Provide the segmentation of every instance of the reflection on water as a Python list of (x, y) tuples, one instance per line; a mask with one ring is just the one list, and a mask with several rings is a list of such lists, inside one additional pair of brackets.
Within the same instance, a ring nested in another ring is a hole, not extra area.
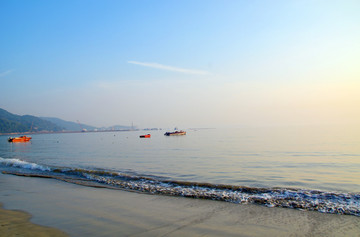
[(270, 129), (209, 129), (187, 130), (187, 136), (167, 137), (163, 135), (164, 131), (151, 131), (151, 139), (139, 139), (140, 131), (99, 133), (45, 134), (33, 135), (32, 143), (21, 143), (17, 144), (7, 143), (5, 136), (0, 137), (0, 158), (13, 158), (48, 166), (109, 170), (148, 176), (155, 176), (173, 180), (214, 183), (220, 184), (243, 185), (253, 187), (288, 187), (337, 191), (360, 192), (360, 157), (359, 134), (352, 130), (288, 128), (284, 129), (272, 128)]

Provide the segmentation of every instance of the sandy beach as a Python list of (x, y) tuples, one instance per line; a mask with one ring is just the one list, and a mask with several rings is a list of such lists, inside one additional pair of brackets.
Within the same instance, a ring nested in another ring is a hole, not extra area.
[(31, 216), (27, 213), (21, 211), (7, 210), (1, 208), (2, 205), (0, 205), (0, 236), (29, 236), (45, 237), (49, 236), (58, 237), (64, 237), (68, 235), (61, 231), (56, 229), (42, 226), (34, 224), (29, 221)]
[[(71, 236), (360, 236), (360, 218), (353, 216), (337, 215), (280, 208), (270, 208), (254, 205), (241, 205), (215, 201), (153, 195), (107, 189), (86, 187), (48, 179), (19, 177), (11, 175), (0, 174), (0, 200), (6, 210), (1, 210), (1, 236), (14, 236), (18, 233), (23, 236), (64, 236), (64, 232)], [(13, 211), (7, 210), (20, 210), (25, 212)]]

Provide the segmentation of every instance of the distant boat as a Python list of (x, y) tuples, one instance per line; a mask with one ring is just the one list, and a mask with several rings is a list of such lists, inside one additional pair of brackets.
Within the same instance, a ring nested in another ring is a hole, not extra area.
[(167, 132), (163, 135), (168, 136), (173, 136), (186, 135), (186, 132), (181, 130), (182, 131), (169, 132)]
[(32, 138), (33, 137), (21, 136), (19, 137), (10, 137), (8, 138), (8, 142), (29, 142)]
[(148, 134), (144, 135), (140, 135), (140, 138), (150, 138), (151, 136), (151, 134)]

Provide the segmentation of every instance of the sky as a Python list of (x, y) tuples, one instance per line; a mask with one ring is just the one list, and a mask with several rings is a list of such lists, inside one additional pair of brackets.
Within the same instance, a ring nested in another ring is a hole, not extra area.
[(133, 124), (141, 128), (152, 127), (204, 127), (341, 125), (360, 126), (360, 0), (310, 0), (277, 0), (271, 1), (261, 0), (195, 0), (170, 1), (144, 0), (129, 1), (93, 0), (0, 0), (0, 107), (14, 114), (54, 117), (96, 126), (129, 125)]

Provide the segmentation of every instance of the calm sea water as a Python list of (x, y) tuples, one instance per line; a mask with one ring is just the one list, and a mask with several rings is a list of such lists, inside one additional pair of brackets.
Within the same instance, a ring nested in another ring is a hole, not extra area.
[[(19, 174), (42, 175), (54, 178), (71, 180), (75, 183), (91, 185), (95, 183), (108, 186), (167, 195), (176, 195), (205, 198), (236, 202), (253, 202), (271, 206), (280, 206), (337, 213), (360, 215), (360, 134), (350, 129), (274, 128), (242, 129), (188, 129), (186, 136), (167, 137), (162, 134), (168, 130), (150, 131), (152, 138), (140, 139), (139, 135), (150, 132), (139, 131), (60, 134), (33, 134), (31, 143), (7, 143), (7, 136), (0, 136), (0, 170)], [(297, 206), (305, 200), (310, 203)], [(293, 201), (284, 203), (290, 196)], [(242, 189), (243, 185), (248, 189)], [(322, 201), (325, 206), (321, 206)]]

